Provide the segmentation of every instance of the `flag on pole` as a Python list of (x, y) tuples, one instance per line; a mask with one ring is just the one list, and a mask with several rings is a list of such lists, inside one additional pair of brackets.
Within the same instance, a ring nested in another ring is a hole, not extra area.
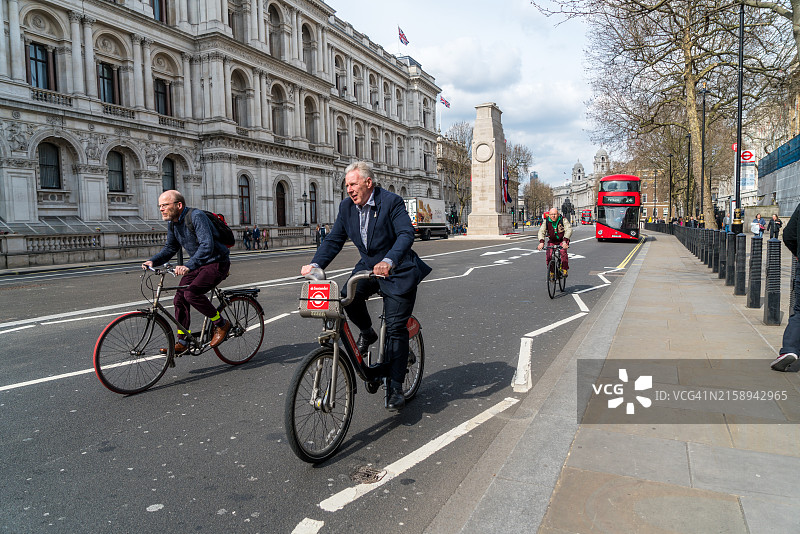
[(407, 45), (409, 44), (409, 41), (404, 33), (400, 27), (398, 26), (399, 39), (402, 44)]
[(443, 98), (443, 96), (440, 96), (440, 102), (446, 106), (444, 107), (450, 108), (450, 102)]
[(504, 204), (509, 204), (514, 202), (509, 193), (508, 184), (509, 180), (508, 167), (505, 158), (503, 158), (502, 167), (502, 175), (501, 179), (502, 187), (502, 198)]

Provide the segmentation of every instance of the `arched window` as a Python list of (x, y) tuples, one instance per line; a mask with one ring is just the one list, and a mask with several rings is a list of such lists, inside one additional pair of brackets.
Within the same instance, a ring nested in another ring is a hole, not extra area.
[(61, 189), (60, 161), (59, 148), (51, 143), (40, 143), (39, 150), (40, 187), (43, 189)]
[(306, 72), (313, 75), (314, 67), (314, 41), (308, 26), (303, 25), (302, 32), (302, 48), (303, 61), (305, 64)]
[(280, 86), (277, 85), (272, 88), (271, 94), (272, 100), (272, 125), (274, 134), (280, 136), (287, 137), (287, 131), (285, 117), (285, 111), (286, 101), (284, 97), (284, 92)]
[(169, 158), (165, 158), (162, 164), (162, 185), (163, 191), (172, 190), (176, 189), (175, 176), (175, 165), (173, 160)]
[(318, 113), (316, 112), (315, 103), (311, 97), (305, 99), (304, 104), (304, 120), (305, 138), (312, 143), (318, 143), (318, 138), (316, 128)]
[(250, 123), (247, 110), (247, 83), (242, 75), (239, 71), (235, 71), (231, 77), (231, 109), (232, 115), (231, 119), (240, 127), (248, 127)]
[(243, 175), (239, 177), (238, 185), (239, 190), (240, 224), (251, 224), (250, 205), (250, 194), (249, 181), (246, 176)]
[(276, 219), (278, 226), (286, 227), (286, 191), (283, 182), (278, 182), (276, 189), (275, 201), (276, 213)]
[(107, 155), (108, 176), (107, 174), (109, 192), (125, 192), (124, 162), (124, 157), (118, 152), (112, 151)]
[(271, 5), (268, 10), (269, 40), (269, 53), (274, 57), (280, 59), (283, 57), (281, 19), (278, 11), (274, 5)]
[(318, 223), (317, 208), (317, 188), (315, 184), (311, 182), (309, 190), (310, 219), (310, 223)]

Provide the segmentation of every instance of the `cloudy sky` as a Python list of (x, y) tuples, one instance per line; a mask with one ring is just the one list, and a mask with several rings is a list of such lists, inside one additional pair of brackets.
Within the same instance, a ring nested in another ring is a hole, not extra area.
[[(543, 181), (555, 185), (562, 184), (578, 159), (591, 174), (593, 157), (599, 148), (589, 141), (584, 103), (591, 96), (584, 76), (583, 51), (585, 44), (583, 22), (572, 21), (556, 26), (557, 20), (545, 18), (526, 0), (496, 0), (488, 3), (466, 0), (406, 0), (402, 1), (326, 0), (339, 17), (395, 55), (409, 55), (422, 64), (423, 69), (434, 77), (444, 96), (452, 105), (449, 109), (437, 103), (437, 120), (442, 131), (457, 121), (475, 122), (475, 105), (493, 101), (501, 109), (504, 132), (508, 142), (526, 145), (533, 151), (534, 159), (532, 167)], [(410, 41), (408, 46), (399, 45), (397, 30), (398, 25)]]

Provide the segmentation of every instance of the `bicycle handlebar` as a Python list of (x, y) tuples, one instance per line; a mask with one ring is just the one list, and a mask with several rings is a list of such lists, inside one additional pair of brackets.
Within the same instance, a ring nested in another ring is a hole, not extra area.
[[(369, 270), (362, 270), (352, 275), (346, 282), (346, 297), (340, 300), (341, 306), (347, 306), (351, 304), (355, 295), (355, 286), (358, 281), (374, 277), (377, 278), (386, 278), (375, 274)], [(309, 273), (305, 275), (305, 278), (309, 280), (319, 281), (328, 279), (323, 269), (319, 268), (313, 268)]]
[(168, 263), (163, 265), (158, 268), (151, 266), (147, 266), (147, 270), (151, 271), (158, 275), (166, 274), (168, 273), (173, 275), (173, 277), (179, 276), (175, 273), (174, 268), (175, 267)]

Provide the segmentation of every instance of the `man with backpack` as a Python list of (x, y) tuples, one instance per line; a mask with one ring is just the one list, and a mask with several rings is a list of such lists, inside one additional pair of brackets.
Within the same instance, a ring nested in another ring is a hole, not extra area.
[[(168, 221), (167, 241), (163, 249), (149, 260), (141, 264), (143, 269), (164, 264), (183, 247), (190, 257), (183, 265), (175, 266), (175, 273), (182, 276), (179, 285), (184, 287), (177, 290), (174, 297), (175, 317), (179, 323), (188, 328), (190, 326), (191, 306), (212, 320), (215, 329), (209, 346), (216, 347), (224, 340), (231, 325), (223, 318), (205, 295), (227, 277), (230, 269), (230, 256), (228, 246), (233, 244), (227, 234), (230, 230), (224, 231), (227, 227), (224, 222), (211, 221), (216, 216), (200, 209), (187, 207), (184, 196), (176, 190), (167, 190), (159, 196), (158, 204), (163, 220)], [(178, 329), (178, 337), (174, 348), (177, 355), (187, 350), (186, 333)]]

